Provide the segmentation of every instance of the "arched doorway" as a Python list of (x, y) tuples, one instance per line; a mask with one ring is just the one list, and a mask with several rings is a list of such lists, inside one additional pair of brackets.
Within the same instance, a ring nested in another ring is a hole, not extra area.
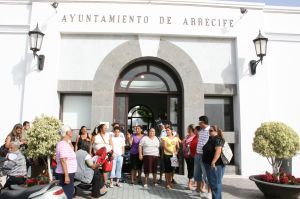
[[(156, 136), (160, 136), (159, 125), (161, 123), (167, 123), (172, 125), (173, 130), (177, 132), (181, 139), (184, 136), (182, 114), (182, 98), (183, 94), (181, 80), (174, 69), (165, 63), (155, 60), (148, 59), (146, 60), (136, 60), (128, 65), (119, 75), (115, 85), (114, 116), (114, 122), (118, 122), (125, 129), (130, 129), (134, 130), (135, 125), (141, 125), (144, 131), (148, 131), (149, 128), (156, 128)], [(180, 165), (177, 173), (184, 174), (183, 160), (182, 156), (180, 156)]]
[[(181, 137), (183, 136), (182, 131), (182, 95), (181, 80), (172, 69), (172, 68), (161, 62), (154, 60), (140, 60), (128, 65), (120, 74), (115, 86), (115, 91), (114, 122), (119, 122), (124, 129), (132, 128), (136, 125), (141, 125), (144, 127), (143, 131), (153, 127), (158, 129), (158, 123), (168, 123), (172, 124), (173, 129), (178, 132)], [(159, 137), (159, 132), (156, 133)]]

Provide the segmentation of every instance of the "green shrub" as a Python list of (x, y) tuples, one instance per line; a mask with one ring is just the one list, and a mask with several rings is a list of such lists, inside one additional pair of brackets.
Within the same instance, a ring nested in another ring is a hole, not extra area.
[(28, 147), (26, 151), (27, 156), (34, 159), (37, 159), (41, 157), (45, 157), (54, 155), (55, 151), (56, 144), (59, 142), (60, 138), (59, 131), (62, 125), (61, 121), (54, 117), (52, 117), (43, 115), (39, 117), (36, 117), (32, 124), (32, 126), (27, 133), (27, 141)]
[(267, 158), (273, 169), (273, 173), (278, 173), (283, 159), (287, 159), (291, 158), (297, 154), (300, 149), (300, 144), (299, 135), (290, 127), (280, 122), (265, 122), (267, 123), (262, 123), (260, 127), (256, 130), (254, 140), (252, 145), (254, 151)]

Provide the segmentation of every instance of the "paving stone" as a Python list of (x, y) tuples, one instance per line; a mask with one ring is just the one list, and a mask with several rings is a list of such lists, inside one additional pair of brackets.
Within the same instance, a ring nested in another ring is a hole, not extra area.
[[(121, 187), (108, 188), (108, 193), (100, 199), (192, 199), (197, 198), (203, 199), (207, 198), (210, 199), (212, 195), (204, 194), (197, 196), (192, 197), (188, 194), (192, 192), (186, 189), (187, 181), (186, 176), (179, 175), (175, 175), (175, 179), (177, 183), (172, 191), (165, 188), (165, 182), (156, 187), (152, 186), (152, 181), (149, 182), (148, 188), (145, 188), (141, 185), (129, 185), (130, 180), (128, 178), (124, 184), (123, 182)], [(223, 177), (223, 186), (222, 199), (264, 199), (263, 195), (258, 189), (254, 183), (247, 178), (235, 175), (228, 175)], [(83, 199), (90, 198), (90, 192), (78, 189), (77, 196), (73, 199)]]

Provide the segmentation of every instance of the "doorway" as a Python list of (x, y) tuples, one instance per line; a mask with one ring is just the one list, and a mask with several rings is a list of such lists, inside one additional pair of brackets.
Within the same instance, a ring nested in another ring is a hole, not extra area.
[[(133, 63), (126, 67), (120, 74), (115, 86), (114, 115), (114, 122), (118, 122), (124, 130), (131, 129), (133, 130), (135, 125), (141, 125), (144, 131), (148, 131), (149, 128), (155, 128), (157, 137), (160, 135), (159, 128), (159, 123), (168, 123), (172, 125), (173, 130), (177, 132), (180, 138), (182, 139), (184, 134), (182, 127), (182, 88), (180, 83), (181, 81), (177, 74), (172, 67), (155, 60), (141, 60)], [(183, 162), (179, 169), (179, 173), (183, 173)]]

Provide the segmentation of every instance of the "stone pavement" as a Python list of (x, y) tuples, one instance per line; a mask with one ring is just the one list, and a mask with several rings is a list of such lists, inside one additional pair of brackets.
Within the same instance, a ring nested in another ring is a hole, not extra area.
[[(149, 185), (147, 189), (141, 186), (143, 185), (130, 185), (127, 183), (122, 183), (122, 187), (108, 188), (107, 194), (100, 198), (107, 199), (169, 199), (187, 199), (202, 198), (200, 199), (208, 198), (212, 197), (207, 195), (191, 196), (188, 194), (192, 192), (186, 189), (187, 177), (180, 175), (176, 175), (175, 179), (177, 183), (173, 190), (168, 190), (164, 187), (164, 183), (156, 187)], [(225, 175), (223, 179), (223, 199), (264, 199), (263, 194), (259, 191), (254, 183), (247, 178), (243, 178), (237, 175)], [(90, 192), (78, 189), (77, 197), (76, 195), (75, 199), (90, 198)], [(126, 180), (129, 181), (129, 179)]]

